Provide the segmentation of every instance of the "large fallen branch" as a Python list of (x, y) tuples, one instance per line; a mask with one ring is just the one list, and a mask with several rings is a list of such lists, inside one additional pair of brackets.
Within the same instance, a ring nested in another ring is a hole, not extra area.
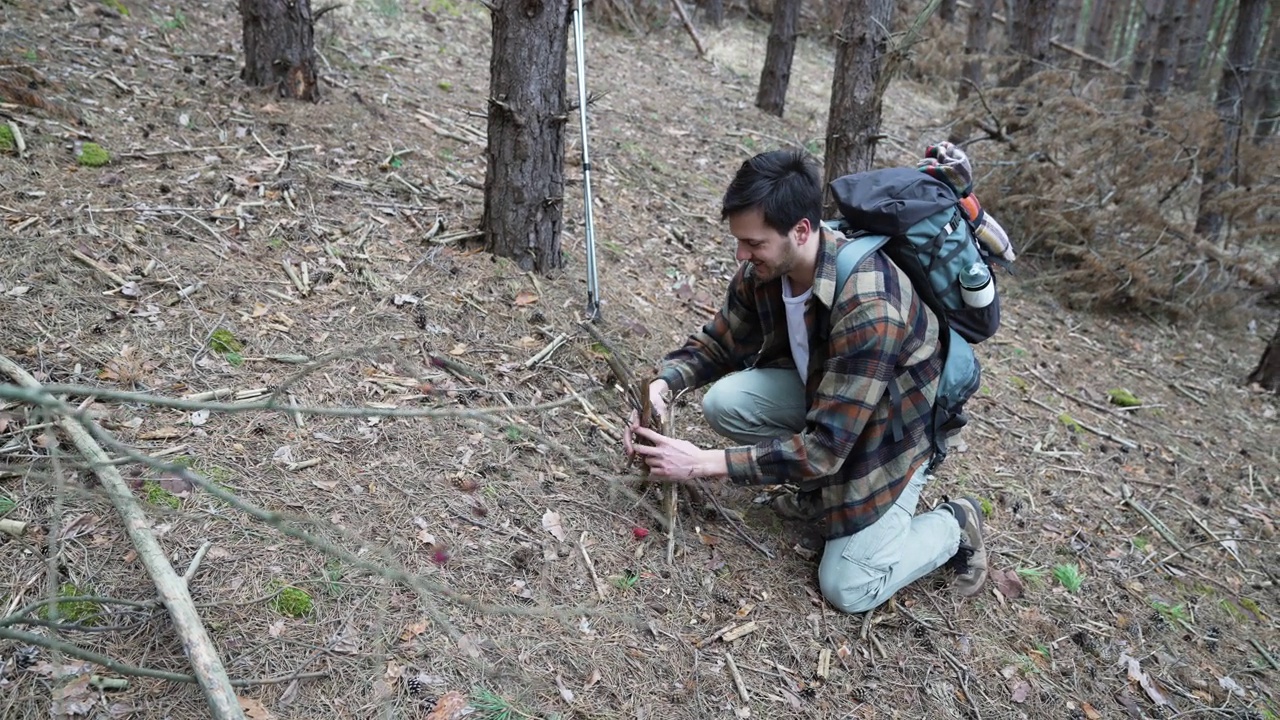
[[(58, 423), (80, 452), (91, 464), (109, 498), (121, 517), (140, 560), (146, 568), (172, 618), (196, 677), (204, 690), (213, 718), (220, 720), (244, 720), (244, 715), (223, 664), (204, 628), (183, 580), (174, 570), (150, 528), (146, 516), (110, 459), (86, 429), (74, 419), (66, 416), (59, 418)], [(0, 368), (20, 386), (39, 391), (42, 387), (36, 379), (4, 355), (0, 355)]]

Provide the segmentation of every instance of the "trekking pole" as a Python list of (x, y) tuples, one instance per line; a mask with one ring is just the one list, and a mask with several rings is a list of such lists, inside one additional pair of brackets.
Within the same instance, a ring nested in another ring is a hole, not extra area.
[(584, 200), (584, 212), (588, 300), (587, 304), (588, 320), (597, 321), (600, 316), (600, 298), (596, 265), (593, 214), (590, 174), (591, 169), (588, 150), (587, 97), (585, 74), (583, 17), (583, 0), (576, 0), (574, 14), (575, 56), (576, 56), (581, 135)]

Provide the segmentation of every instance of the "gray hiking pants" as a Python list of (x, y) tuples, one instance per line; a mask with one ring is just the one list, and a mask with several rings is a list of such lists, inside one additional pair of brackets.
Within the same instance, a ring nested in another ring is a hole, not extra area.
[[(856, 534), (827, 541), (819, 567), (819, 583), (823, 596), (838, 609), (851, 613), (865, 612), (887, 601), (895, 592), (944, 564), (957, 552), (961, 535), (959, 524), (948, 510), (936, 510), (915, 516), (916, 507), (927, 477), (923, 469), (916, 473), (891, 509), (872, 525)], [(797, 433), (805, 428), (805, 390), (795, 369), (753, 369), (730, 374), (714, 384), (704, 396), (703, 411), (711, 427), (722, 435), (742, 444), (752, 444)]]

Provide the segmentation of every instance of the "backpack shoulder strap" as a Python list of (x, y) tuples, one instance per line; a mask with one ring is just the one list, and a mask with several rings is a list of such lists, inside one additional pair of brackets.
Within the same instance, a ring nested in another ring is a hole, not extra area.
[(836, 296), (834, 301), (838, 301), (844, 286), (853, 272), (862, 261), (881, 248), (888, 242), (889, 237), (882, 235), (868, 235), (851, 239), (837, 251), (836, 265), (837, 267)]

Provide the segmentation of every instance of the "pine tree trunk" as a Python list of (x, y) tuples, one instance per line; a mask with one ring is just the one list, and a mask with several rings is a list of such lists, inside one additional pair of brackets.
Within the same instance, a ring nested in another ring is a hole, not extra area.
[(1059, 7), (1056, 19), (1056, 26), (1055, 33), (1062, 43), (1075, 47), (1077, 43), (1077, 38), (1084, 0), (1059, 0)]
[(1004, 87), (1016, 87), (1041, 69), (1049, 61), (1054, 17), (1058, 0), (1011, 0), (1010, 4), (1013, 17), (1008, 24), (1008, 37), (1011, 50), (1018, 58), (1016, 68), (1001, 82)]
[[(1110, 59), (1111, 40), (1121, 5), (1118, 0), (1091, 0), (1091, 5), (1088, 25), (1085, 38), (1084, 50), (1087, 54), (1105, 61)], [(1082, 75), (1087, 77), (1094, 72), (1093, 63), (1082, 62), (1080, 71)]]
[(939, 18), (944, 22), (950, 24), (955, 20), (958, 0), (943, 0), (939, 6), (938, 11)]
[(759, 109), (782, 118), (796, 44), (797, 28), (801, 0), (776, 0), (763, 68), (760, 79), (756, 103)]
[(514, 259), (522, 270), (546, 271), (564, 265), (560, 245), (564, 199), (565, 124), (570, 109), (566, 102), (567, 37), (570, 7), (568, 0), (492, 0), (492, 37), (483, 220), (486, 249), (496, 255)]
[(1247, 379), (1246, 383), (1257, 383), (1265, 389), (1274, 392), (1280, 392), (1280, 326), (1277, 326), (1277, 330), (1266, 348), (1257, 366), (1251, 373)]
[(1209, 34), (1205, 53), (1202, 60), (1201, 82), (1196, 88), (1216, 93), (1212, 83), (1220, 78), (1223, 68), (1227, 66), (1227, 44), (1230, 30), (1234, 29), (1237, 16), (1237, 5), (1233, 2), (1225, 2), (1221, 12), (1217, 13)]
[(1206, 39), (1212, 20), (1217, 0), (1189, 0), (1184, 21), (1179, 30), (1179, 46), (1175, 76), (1175, 85), (1181, 92), (1193, 92), (1199, 83), (1202, 71), (1202, 62), (1207, 45)]
[(961, 80), (957, 93), (958, 99), (962, 101), (968, 98), (973, 89), (981, 87), (983, 79), (983, 59), (987, 53), (988, 46), (987, 41), (989, 35), (996, 0), (971, 0), (964, 50), (964, 61)]
[(1249, 84), (1252, 68), (1262, 36), (1263, 21), (1267, 0), (1241, 0), (1233, 34), (1224, 64), (1216, 101), (1216, 107), (1223, 133), (1223, 141), (1217, 161), (1207, 163), (1204, 171), (1195, 233), (1216, 241), (1221, 232), (1224, 221), (1223, 211), (1215, 202), (1227, 188), (1235, 173), (1237, 160), (1236, 148), (1239, 141), (1243, 119), (1242, 101)]
[(1246, 115), (1255, 118), (1253, 127), (1255, 144), (1276, 133), (1275, 128), (1280, 119), (1280, 11), (1273, 9), (1268, 34), (1267, 47), (1258, 64), (1259, 71), (1254, 80), (1250, 94), (1250, 100), (1246, 104)]
[(707, 0), (706, 7), (706, 16), (710, 25), (719, 30), (723, 25), (725, 17), (724, 0)]
[(1161, 14), (1159, 27), (1156, 34), (1155, 45), (1147, 88), (1148, 102), (1144, 114), (1150, 117), (1156, 101), (1168, 94), (1175, 70), (1175, 64), (1180, 48), (1179, 29), (1186, 20), (1187, 0), (1166, 0)]
[(239, 0), (239, 9), (243, 23), (243, 42), (245, 54), (245, 65), (241, 73), (242, 81), (251, 86), (263, 87), (276, 86), (279, 96), (300, 100), (315, 101), (320, 97), (314, 47), (314, 31), (310, 0)]
[[(831, 181), (846, 174), (869, 170), (874, 160), (876, 137), (880, 129), (883, 97), (888, 81), (884, 74), (894, 0), (853, 0), (846, 8), (840, 34), (836, 38), (837, 50), (825, 150), (825, 186), (829, 187)], [(833, 216), (835, 212), (833, 201), (828, 197), (826, 211)]]
[(1155, 49), (1154, 42), (1158, 25), (1163, 14), (1165, 0), (1142, 0), (1137, 39), (1133, 57), (1133, 62), (1124, 93), (1124, 99), (1131, 100), (1137, 96), (1140, 85), (1144, 80)]

